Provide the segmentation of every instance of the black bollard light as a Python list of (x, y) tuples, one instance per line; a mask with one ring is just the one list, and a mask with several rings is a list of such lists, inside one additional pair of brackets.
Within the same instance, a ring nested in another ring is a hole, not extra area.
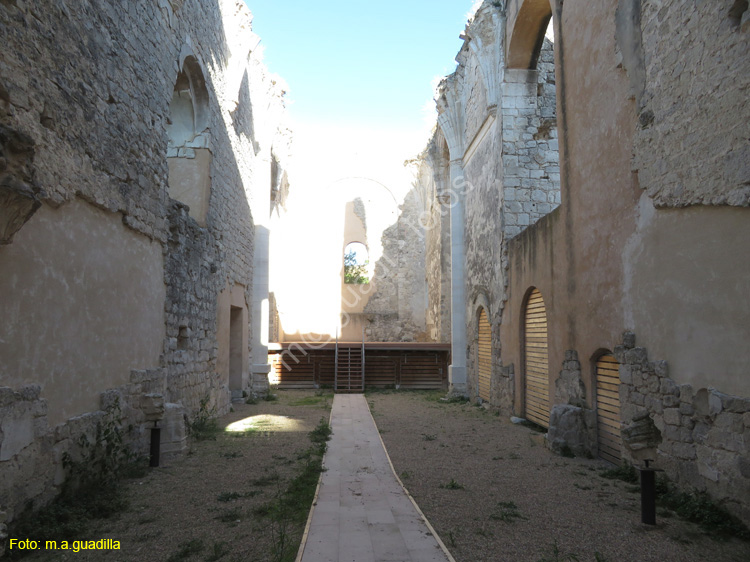
[(657, 469), (649, 467), (650, 460), (645, 460), (645, 468), (639, 468), (640, 472), (641, 486), (641, 501), (642, 523), (652, 525), (656, 524), (656, 483), (655, 478)]
[(150, 443), (150, 467), (159, 467), (160, 451), (160, 428), (156, 426), (156, 421), (153, 428), (151, 428)]

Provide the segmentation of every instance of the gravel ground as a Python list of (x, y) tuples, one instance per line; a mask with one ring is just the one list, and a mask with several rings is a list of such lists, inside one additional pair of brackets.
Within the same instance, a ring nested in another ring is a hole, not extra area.
[[(308, 434), (323, 417), (328, 420), (332, 395), (319, 396), (307, 391), (278, 391), (279, 401), (250, 404), (234, 404), (235, 411), (220, 420), (220, 428), (251, 417), (256, 430), (246, 433), (219, 432), (215, 440), (192, 441), (190, 454), (150, 471), (145, 478), (127, 481), (125, 493), (131, 507), (113, 519), (99, 521), (82, 539), (112, 538), (121, 542), (120, 551), (91, 551), (44, 553), (23, 560), (111, 561), (146, 562), (184, 561), (261, 562), (270, 561), (277, 528), (267, 519), (254, 514), (255, 509), (273, 499), (275, 494), (284, 489), (297, 470), (297, 455), (311, 446)], [(305, 522), (288, 530), (301, 537)], [(299, 537), (291, 549), (296, 553)]]
[(540, 433), (501, 418), (482, 408), (467, 404), (444, 404), (437, 401), (439, 393), (368, 393), (368, 402), (398, 475), (458, 562), (502, 561), (523, 562), (540, 562), (569, 560), (623, 562), (661, 562), (750, 561), (750, 544), (735, 539), (726, 543), (713, 540), (694, 525), (658, 511), (656, 527), (640, 524), (640, 496), (631, 484), (602, 478), (598, 473), (611, 466), (602, 461), (554, 456), (543, 446)]
[[(657, 514), (657, 527), (641, 526), (639, 496), (628, 483), (603, 479), (598, 473), (608, 465), (600, 461), (556, 457), (543, 447), (540, 434), (468, 404), (441, 404), (437, 392), (376, 392), (366, 397), (398, 475), (458, 562), (649, 561), (750, 562), (750, 544), (738, 541), (716, 542), (691, 524)], [(124, 485), (130, 508), (113, 519), (98, 521), (82, 539), (112, 538), (122, 543), (119, 551), (41, 553), (23, 560), (173, 562), (177, 561), (270, 562), (278, 528), (254, 511), (270, 500), (294, 477), (298, 466), (297, 455), (311, 445), (307, 434), (329, 412), (331, 394), (320, 396), (310, 391), (279, 391), (279, 401), (235, 406), (236, 411), (221, 419), (220, 428), (251, 417), (256, 430), (236, 435), (221, 430), (215, 440), (193, 441), (189, 454)], [(289, 530), (292, 535), (301, 535), (303, 523)]]

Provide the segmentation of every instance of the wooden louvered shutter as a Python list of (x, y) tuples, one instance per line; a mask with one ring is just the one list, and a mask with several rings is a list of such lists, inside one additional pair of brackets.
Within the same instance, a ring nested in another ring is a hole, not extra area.
[(483, 308), (480, 313), (478, 327), (478, 377), (479, 397), (485, 401), (490, 401), (491, 361), (491, 328), (485, 311)]
[(596, 362), (596, 402), (598, 433), (598, 440), (599, 456), (606, 460), (619, 464), (621, 457), (620, 411), (619, 388), (619, 362), (611, 355), (604, 355)]
[(538, 289), (534, 289), (528, 298), (524, 318), (524, 354), (525, 376), (525, 414), (526, 418), (544, 427), (549, 427), (549, 382), (546, 309), (542, 296)]

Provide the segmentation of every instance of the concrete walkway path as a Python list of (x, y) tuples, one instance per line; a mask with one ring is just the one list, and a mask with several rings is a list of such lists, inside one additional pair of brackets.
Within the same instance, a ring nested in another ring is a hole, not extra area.
[(318, 493), (297, 560), (303, 562), (451, 562), (454, 561), (396, 477), (363, 394), (338, 394), (334, 397), (331, 419), (333, 434), (323, 463), (327, 470), (323, 473)]

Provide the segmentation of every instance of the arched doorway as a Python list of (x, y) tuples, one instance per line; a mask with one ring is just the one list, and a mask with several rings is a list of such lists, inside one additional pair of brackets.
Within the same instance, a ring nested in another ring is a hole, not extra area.
[(523, 353), (524, 360), (525, 402), (525, 417), (530, 420), (544, 427), (549, 427), (549, 379), (547, 333), (547, 321), (545, 304), (540, 291), (535, 288), (529, 292), (524, 310)]
[(595, 367), (596, 371), (596, 404), (598, 435), (598, 448), (600, 457), (614, 463), (619, 464), (621, 457), (620, 409), (619, 390), (619, 364), (612, 354), (607, 352), (597, 359)]
[(490, 398), (491, 370), (491, 327), (485, 309), (481, 307), (478, 322), (478, 394), (480, 399), (489, 402)]

